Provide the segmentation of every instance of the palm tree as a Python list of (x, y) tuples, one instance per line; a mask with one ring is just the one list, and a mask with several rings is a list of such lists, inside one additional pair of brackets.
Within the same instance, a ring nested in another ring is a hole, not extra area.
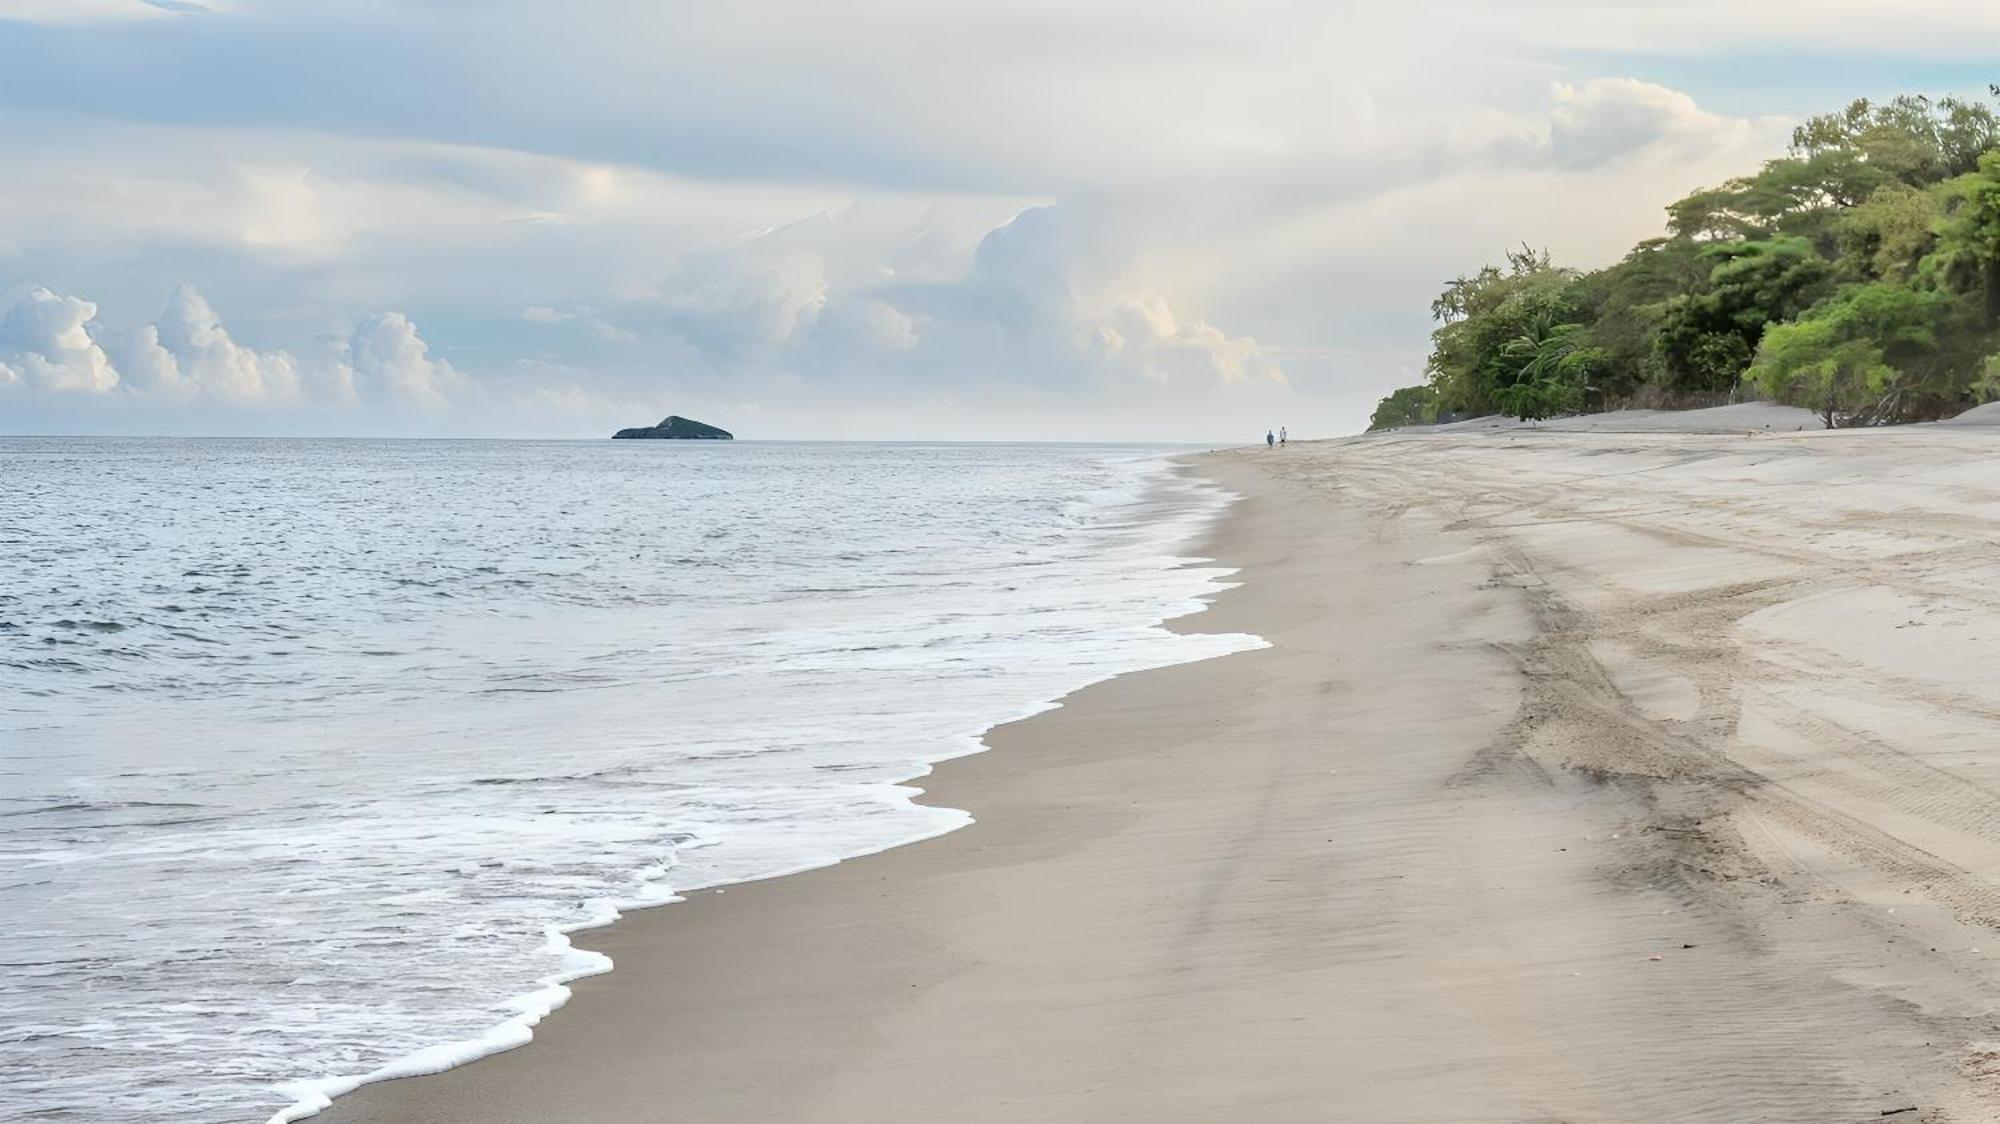
[(1603, 354), (1589, 345), (1584, 324), (1556, 322), (1551, 314), (1540, 311), (1524, 324), (1520, 333), (1503, 346), (1502, 353), (1509, 365), (1516, 368), (1515, 383), (1501, 390), (1502, 404), (1508, 412), (1526, 420), (1580, 408), (1591, 389), (1589, 378)]

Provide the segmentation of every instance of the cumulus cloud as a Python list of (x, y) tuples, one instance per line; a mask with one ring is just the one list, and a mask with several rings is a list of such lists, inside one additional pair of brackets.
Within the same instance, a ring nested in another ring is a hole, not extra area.
[[(1026, 346), (1001, 352), (1011, 369), (1033, 361), (1062, 378), (1132, 374), (1154, 383), (1201, 381), (1237, 382), (1257, 378), (1283, 383), (1283, 371), (1253, 338), (1231, 335), (1203, 320), (1182, 318), (1123, 251), (1099, 240), (1066, 207), (1033, 207), (990, 233), (980, 245), (969, 277), (942, 289), (940, 305), (958, 320), (999, 327), (998, 333), (959, 331), (961, 343), (981, 347), (980, 336), (997, 336)], [(963, 362), (978, 362), (977, 355), (964, 355)]]
[(1759, 121), (1731, 118), (1703, 110), (1689, 94), (1657, 84), (1622, 78), (1602, 78), (1579, 83), (1557, 83), (1553, 90), (1546, 141), (1549, 153), (1559, 166), (1588, 169), (1661, 146), (1697, 157), (1722, 148), (1733, 148), (1761, 132), (1775, 134), (1784, 124), (1775, 118)]
[(918, 280), (849, 270), (839, 282), (826, 259), (763, 245), (760, 238), (684, 263), (664, 282), (656, 310), (676, 337), (715, 370), (760, 370), (851, 387), (857, 379), (914, 389), (1031, 386), (1054, 390), (1125, 384), (1136, 393), (1165, 385), (1228, 384), (1259, 380), (1282, 385), (1285, 376), (1276, 360), (1251, 337), (1231, 334), (1202, 318), (1182, 316), (1124, 249), (1094, 233), (1094, 224), (1062, 206), (1029, 207), (984, 233), (959, 276)]
[(685, 258), (662, 284), (658, 302), (680, 335), (697, 346), (726, 357), (781, 347), (818, 318), (830, 295), (826, 260), (816, 253), (772, 252), (754, 241), (733, 251), (700, 253)]
[(445, 360), (431, 356), (428, 345), (407, 315), (392, 311), (369, 316), (357, 328), (347, 344), (347, 361), (353, 372), (353, 384), (361, 396), (424, 408), (441, 407), (468, 385), (466, 379)]
[(870, 296), (837, 303), (829, 315), (823, 317), (827, 338), (835, 339), (863, 353), (893, 354), (908, 353), (919, 345), (921, 337), (917, 318), (887, 300)]
[[(194, 285), (182, 284), (174, 290), (157, 320), (121, 332), (99, 328), (96, 303), (36, 286), (21, 287), (0, 303), (0, 385), (52, 393), (116, 394), (173, 405), (207, 404), (223, 408), (334, 408), (373, 404), (433, 409), (463, 395), (471, 383), (447, 361), (434, 355), (412, 321), (399, 311), (365, 317), (352, 331), (321, 338), (315, 353), (303, 361), (286, 350), (260, 351), (235, 340), (205, 296)], [(110, 345), (99, 343), (100, 329)]]
[(261, 352), (235, 342), (206, 298), (191, 284), (177, 286), (157, 322), (140, 328), (120, 362), (136, 389), (179, 398), (200, 397), (232, 404), (257, 405), (283, 405), (296, 403), (302, 395), (302, 381), (298, 363), (287, 351)]
[(1201, 319), (1182, 323), (1165, 299), (1153, 293), (1129, 298), (1114, 314), (1098, 325), (1098, 335), (1109, 353), (1133, 365), (1138, 372), (1157, 381), (1182, 381), (1190, 379), (1218, 379), (1228, 384), (1260, 379), (1283, 384), (1287, 379), (1277, 362), (1252, 337), (1233, 337)]
[(108, 393), (119, 385), (119, 374), (89, 329), (98, 312), (96, 303), (37, 287), (19, 289), (0, 315), (0, 381), (63, 393)]

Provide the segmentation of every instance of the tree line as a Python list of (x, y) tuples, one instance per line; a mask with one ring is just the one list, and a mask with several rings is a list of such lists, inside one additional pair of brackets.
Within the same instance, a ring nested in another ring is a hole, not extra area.
[(1752, 174), (1692, 194), (1667, 208), (1667, 234), (1641, 242), (1617, 263), (1591, 273), (1565, 268), (1528, 246), (1446, 286), (1431, 308), (1436, 323), (1424, 384), (1397, 390), (1379, 402), (1370, 429), (1497, 413), (1528, 419), (1631, 407), (1684, 408), (1753, 397), (1811, 408), (1831, 427), (1931, 419), (2000, 397), (2000, 116), (1980, 100), (1901, 96), (1882, 104), (1863, 99), (1797, 127), (1787, 153)]

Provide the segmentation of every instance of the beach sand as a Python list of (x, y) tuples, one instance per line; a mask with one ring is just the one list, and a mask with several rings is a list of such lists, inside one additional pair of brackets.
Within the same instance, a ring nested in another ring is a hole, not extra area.
[(992, 752), (947, 763), (923, 783), (930, 801), (972, 810), (979, 822), (951, 835), (801, 875), (708, 892), (580, 937), (616, 960), (523, 1048), (442, 1074), (364, 1087), (321, 1117), (339, 1124), (814, 1120), (1833, 1121), (2000, 1120), (2000, 687), (2000, 458), (1982, 433), (1928, 428), (1874, 433), (1737, 436), (1521, 431), (1386, 436), (1197, 457), (1194, 467), (1243, 493), (1208, 548), (1245, 583), (1175, 628), (1259, 633), (1272, 648), (1112, 679), (988, 737)]

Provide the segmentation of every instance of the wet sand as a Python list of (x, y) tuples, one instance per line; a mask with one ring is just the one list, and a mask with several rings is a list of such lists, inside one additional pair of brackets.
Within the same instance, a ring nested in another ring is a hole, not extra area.
[(930, 801), (971, 809), (979, 822), (951, 835), (812, 873), (714, 891), (583, 937), (617, 961), (520, 1049), (439, 1075), (364, 1087), (319, 1118), (342, 1124), (813, 1120), (1865, 1121), (2000, 1119), (2000, 933), (2000, 471), (1985, 434), (1915, 430), (1853, 435), (1713, 436), (1530, 432), (1402, 435), (1212, 455), (1194, 464), (1244, 494), (1208, 548), (1245, 583), (1176, 628), (1259, 633), (1272, 648), (1118, 678), (988, 736), (991, 752), (946, 764), (924, 783)]

